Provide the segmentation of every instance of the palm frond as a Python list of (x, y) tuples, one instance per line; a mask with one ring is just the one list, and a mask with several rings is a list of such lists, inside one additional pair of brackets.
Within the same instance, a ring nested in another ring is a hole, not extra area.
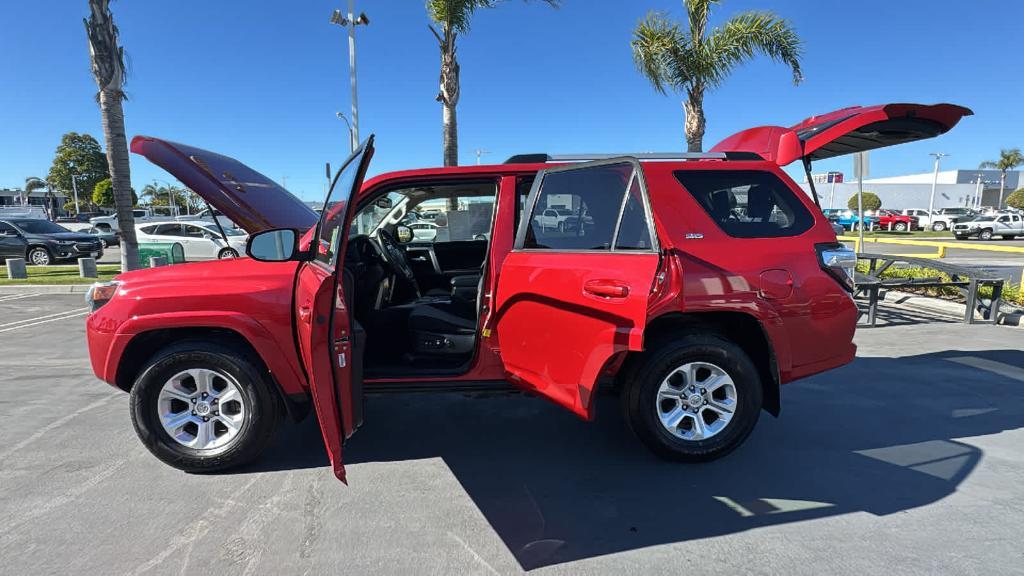
[(668, 88), (680, 89), (680, 80), (674, 72), (679, 68), (676, 64), (689, 41), (687, 35), (681, 30), (678, 24), (668, 19), (665, 14), (651, 11), (638, 24), (633, 33), (631, 44), (634, 61), (638, 69), (651, 83), (658, 92), (664, 94)]
[(721, 0), (684, 0), (684, 4), (687, 12), (689, 24), (690, 36), (695, 46), (704, 37), (712, 4), (717, 4)]
[(999, 159), (994, 161), (984, 161), (979, 164), (979, 169), (997, 169), (1002, 172), (1006, 172), (1014, 169), (1020, 166), (1024, 165), (1024, 155), (1019, 148), (1013, 148), (1011, 149), (1001, 149)]
[(984, 161), (979, 164), (978, 169), (998, 169), (998, 163), (993, 161)]
[(739, 64), (749, 60), (759, 53), (789, 66), (792, 71), (794, 84), (799, 84), (803, 78), (800, 62), (802, 54), (802, 42), (789, 22), (769, 12), (746, 12), (733, 17), (723, 27), (715, 29), (707, 38), (700, 56), (703, 61), (701, 67), (706, 74), (705, 80), (709, 86), (718, 86), (732, 70)]

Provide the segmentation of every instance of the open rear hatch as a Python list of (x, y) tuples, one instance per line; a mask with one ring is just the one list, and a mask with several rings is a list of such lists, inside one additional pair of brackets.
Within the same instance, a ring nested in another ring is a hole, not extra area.
[(752, 152), (782, 167), (802, 158), (806, 167), (811, 161), (830, 158), (938, 136), (953, 128), (962, 117), (974, 114), (970, 109), (952, 104), (887, 104), (866, 107), (856, 106), (809, 118), (791, 127), (763, 126), (744, 130), (723, 140), (712, 148), (710, 152)]
[(145, 136), (136, 136), (131, 143), (131, 151), (145, 157), (171, 174), (237, 225), (251, 234), (272, 228), (291, 228), (306, 231), (318, 222), (318, 214), (304, 203), (272, 180), (232, 158), (190, 146)]

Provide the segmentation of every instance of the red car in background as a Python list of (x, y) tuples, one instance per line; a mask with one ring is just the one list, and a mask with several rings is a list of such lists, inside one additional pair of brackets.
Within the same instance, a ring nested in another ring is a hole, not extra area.
[[(154, 138), (135, 137), (130, 148), (171, 173), (250, 234), (246, 258), (176, 265), (126, 273), (91, 288), (87, 334), (92, 367), (99, 378), (131, 394), (130, 413), (139, 439), (158, 459), (186, 471), (222, 470), (254, 459), (268, 443), (280, 418), (316, 413), (335, 475), (344, 481), (343, 444), (363, 423), (363, 393), (414, 390), (482, 391), (509, 384), (546, 398), (587, 420), (594, 418), (596, 394), (606, 389), (620, 395), (627, 422), (643, 443), (662, 457), (686, 461), (713, 460), (738, 447), (752, 431), (762, 410), (779, 415), (780, 385), (851, 362), (857, 349), (852, 341), (858, 313), (851, 294), (855, 254), (838, 243), (827, 218), (781, 167), (800, 159), (809, 174), (811, 161), (934, 136), (951, 129), (969, 110), (955, 105), (895, 105), (849, 108), (790, 127), (759, 127), (731, 136), (706, 154), (628, 155), (595, 160), (526, 155), (501, 165), (436, 168), (387, 173), (362, 184), (373, 150), (372, 136), (345, 162), (332, 183), (320, 216), (269, 178), (226, 156)], [(403, 222), (416, 209), (445, 211), (446, 227), (432, 239), (418, 239)], [(559, 229), (542, 225), (535, 216), (556, 206), (572, 211), (582, 225)]]
[(917, 230), (920, 228), (919, 223), (919, 219), (916, 217), (905, 215), (892, 210), (880, 209), (874, 213), (879, 218), (878, 226), (883, 230), (893, 230), (903, 232)]

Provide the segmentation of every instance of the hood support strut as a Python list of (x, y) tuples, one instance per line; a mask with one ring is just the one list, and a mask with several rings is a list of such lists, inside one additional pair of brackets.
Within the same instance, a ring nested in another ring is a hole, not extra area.
[(228, 239), (224, 230), (218, 219), (216, 212), (209, 202), (209, 201), (204, 198), (204, 203), (205, 203), (214, 222), (220, 232), (221, 236), (224, 241), (226, 246), (230, 246)]
[(802, 160), (805, 172), (811, 192), (812, 192), (813, 198), (820, 211), (821, 205), (812, 176), (811, 169), (811, 160), (807, 156), (803, 156)]

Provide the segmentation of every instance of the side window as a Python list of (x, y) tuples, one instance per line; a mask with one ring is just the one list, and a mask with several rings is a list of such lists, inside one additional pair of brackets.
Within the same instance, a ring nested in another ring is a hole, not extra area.
[(726, 234), (740, 238), (767, 238), (795, 236), (807, 231), (813, 226), (813, 217), (788, 186), (774, 174), (765, 171), (747, 170), (681, 170), (675, 172), (676, 178)]
[(545, 174), (534, 204), (531, 217), (525, 229), (522, 248), (560, 250), (609, 250), (613, 249), (650, 250), (653, 246), (647, 223), (647, 212), (638, 175), (634, 173), (634, 163), (622, 162), (552, 171)]
[(183, 235), (192, 238), (203, 238), (204, 234), (208, 234), (207, 231), (199, 227), (191, 225), (183, 225)]
[(1002, 223), (1009, 223), (1010, 219), (1009, 216), (1002, 216), (997, 219), (997, 222)]
[(152, 225), (151, 226), (147, 226), (141, 227), (138, 229), (145, 234), (150, 235), (154, 234), (157, 227), (158, 226)]
[(146, 212), (142, 210), (134, 210), (132, 215), (136, 218), (142, 218), (146, 216)]
[(0, 222), (0, 236), (12, 235), (10, 236), (16, 235), (16, 231), (13, 226), (3, 222)]
[(155, 227), (155, 232), (149, 232), (157, 235), (176, 236), (184, 236), (181, 229), (181, 225), (175, 224), (163, 224)]

